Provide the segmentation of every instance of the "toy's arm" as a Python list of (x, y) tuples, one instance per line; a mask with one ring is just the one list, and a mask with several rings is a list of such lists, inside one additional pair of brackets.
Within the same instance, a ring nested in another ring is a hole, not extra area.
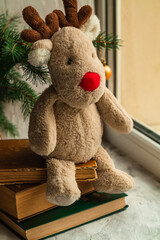
[(54, 86), (51, 86), (45, 90), (39, 98), (35, 104), (30, 117), (29, 130), (29, 136), (30, 146), (33, 151), (39, 155), (44, 156), (48, 156), (54, 149), (56, 145), (56, 122), (54, 114), (53, 106), (57, 98), (55, 91), (53, 87)]
[(133, 126), (133, 122), (129, 115), (128, 114), (123, 108), (111, 92), (111, 91), (106, 88), (104, 93), (103, 95), (97, 103), (97, 107), (101, 116), (105, 123), (115, 130), (122, 133), (128, 133), (132, 130)]

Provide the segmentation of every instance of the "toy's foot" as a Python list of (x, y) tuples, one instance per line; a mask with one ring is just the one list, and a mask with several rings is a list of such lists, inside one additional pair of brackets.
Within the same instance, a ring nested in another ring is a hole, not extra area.
[(47, 172), (48, 176), (47, 181), (47, 200), (52, 203), (56, 205), (62, 206), (66, 206), (70, 205), (74, 202), (80, 198), (81, 193), (78, 187), (75, 177), (75, 166), (73, 162), (66, 161), (62, 160), (52, 159), (48, 159), (47, 162)]
[(52, 203), (56, 205), (62, 206), (66, 206), (70, 205), (80, 198), (81, 193), (77, 185), (77, 183), (64, 184), (64, 182), (60, 184), (49, 185), (48, 183), (47, 190), (47, 200)]
[(114, 169), (110, 169), (109, 171), (103, 170), (99, 171), (98, 174), (98, 179), (94, 184), (96, 191), (110, 193), (122, 193), (127, 191), (134, 187), (134, 182), (133, 178), (126, 173), (120, 170)]

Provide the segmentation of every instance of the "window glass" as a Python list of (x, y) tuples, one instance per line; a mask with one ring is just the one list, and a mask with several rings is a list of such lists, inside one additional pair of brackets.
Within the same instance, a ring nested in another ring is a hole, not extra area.
[(120, 50), (121, 60), (120, 62), (121, 66), (121, 103), (134, 119), (144, 124), (159, 134), (160, 132), (160, 26), (160, 0), (136, 0), (132, 1), (126, 0), (121, 0), (121, 37), (124, 41), (123, 46)]

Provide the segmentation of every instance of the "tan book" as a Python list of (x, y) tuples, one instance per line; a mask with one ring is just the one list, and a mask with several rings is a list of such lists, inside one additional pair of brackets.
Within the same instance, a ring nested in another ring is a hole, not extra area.
[[(0, 186), (0, 209), (7, 213), (16, 219), (20, 221), (21, 221), (31, 216), (31, 215), (35, 215), (48, 210), (49, 209), (57, 207), (46, 200), (46, 184), (39, 184), (41, 185), (33, 184), (24, 184), (22, 185), (12, 185)], [(85, 195), (94, 191), (94, 188), (92, 182), (88, 182), (84, 183), (78, 183), (78, 185), (82, 195)]]
[(7, 225), (17, 233), (26, 239), (32, 240), (41, 239), (64, 231), (75, 227), (94, 220), (123, 210), (127, 208), (125, 200), (126, 194), (114, 194), (96, 193), (96, 192), (88, 195), (75, 202), (75, 203), (67, 207), (58, 207), (50, 210), (21, 222), (19, 222), (10, 217), (6, 214), (0, 211), (0, 220)]
[[(46, 182), (47, 175), (46, 168), (46, 163), (45, 159), (44, 159), (33, 152), (30, 149), (28, 140), (0, 140), (0, 185), (12, 184), (33, 183), (41, 183)], [(76, 165), (76, 180), (79, 182), (89, 181), (93, 181), (97, 179), (97, 175), (96, 171), (97, 167), (96, 161), (90, 160), (89, 162)]]

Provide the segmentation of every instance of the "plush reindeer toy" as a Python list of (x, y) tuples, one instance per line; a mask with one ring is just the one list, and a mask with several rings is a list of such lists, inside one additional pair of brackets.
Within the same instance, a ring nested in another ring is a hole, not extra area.
[(92, 157), (97, 163), (97, 167), (98, 178), (94, 183), (95, 189), (100, 192), (113, 193), (120, 193), (131, 189), (134, 185), (133, 179), (127, 174), (115, 168), (113, 161), (101, 145), (103, 130), (103, 121), (118, 132), (127, 133), (131, 131), (133, 124), (131, 119), (112, 94), (106, 87), (105, 74), (103, 66), (97, 56), (96, 51), (92, 43), (99, 33), (100, 29), (99, 21), (95, 15), (92, 15), (92, 9), (89, 5), (83, 6), (77, 13), (77, 0), (63, 0), (66, 16), (59, 10), (55, 10), (46, 16), (45, 23), (34, 8), (30, 6), (23, 10), (23, 15), (25, 20), (32, 28), (22, 32), (21, 36), (26, 41), (34, 43), (28, 57), (28, 61), (33, 65), (40, 66), (47, 63), (52, 81), (52, 85), (44, 91), (37, 101), (31, 114), (29, 126), (29, 136), (30, 146), (33, 151), (46, 158), (47, 164), (47, 200), (55, 204), (64, 206), (71, 204), (79, 198), (81, 194), (75, 179), (75, 163), (83, 163), (89, 161)]

